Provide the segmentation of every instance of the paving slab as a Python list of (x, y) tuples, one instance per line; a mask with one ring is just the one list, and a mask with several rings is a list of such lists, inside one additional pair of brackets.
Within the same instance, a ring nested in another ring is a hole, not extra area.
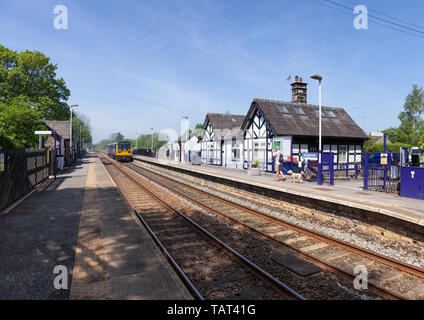
[[(136, 218), (122, 197), (102, 164), (95, 154), (90, 154), (77, 162), (76, 166), (63, 171), (48, 187), (26, 199), (10, 213), (0, 217), (0, 299), (85, 299), (193, 299), (190, 294), (144, 228)], [(59, 290), (54, 288), (55, 273), (54, 268), (59, 265), (65, 266), (68, 272), (68, 288)]]

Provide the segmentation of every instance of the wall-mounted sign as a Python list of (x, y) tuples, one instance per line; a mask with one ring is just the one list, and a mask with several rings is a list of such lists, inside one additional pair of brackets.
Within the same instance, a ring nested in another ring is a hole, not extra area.
[(318, 160), (318, 153), (312, 152), (308, 152), (306, 153), (302, 153), (302, 159), (305, 160), (312, 160), (310, 161)]
[(387, 153), (381, 153), (380, 165), (381, 164), (386, 165), (387, 163), (387, 157), (388, 157)]
[(52, 131), (35, 131), (35, 134), (38, 135), (48, 135), (52, 134)]

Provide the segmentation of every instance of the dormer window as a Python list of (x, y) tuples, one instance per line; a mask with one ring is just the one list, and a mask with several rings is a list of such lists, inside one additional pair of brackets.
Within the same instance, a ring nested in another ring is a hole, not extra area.
[(333, 111), (329, 109), (326, 109), (325, 112), (328, 116), (329, 118), (333, 119), (337, 119), (337, 118)]
[[(327, 117), (327, 116), (324, 111), (323, 108), (321, 113), (322, 119), (326, 119)], [(313, 107), (313, 109), (316, 114), (318, 118), (319, 116), (319, 108), (315, 107), (314, 109)]]
[(290, 113), (288, 109), (285, 105), (281, 104), (278, 104), (276, 105), (280, 113), (284, 115), (290, 115)]
[(303, 109), (302, 108), (302, 107), (294, 105), (293, 108), (295, 110), (296, 114), (302, 116), (306, 116), (306, 115)]

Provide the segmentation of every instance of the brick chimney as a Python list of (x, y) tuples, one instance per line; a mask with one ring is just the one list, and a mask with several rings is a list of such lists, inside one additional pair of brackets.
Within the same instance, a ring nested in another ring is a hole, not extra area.
[(292, 102), (295, 103), (302, 103), (306, 104), (307, 102), (307, 83), (303, 83), (302, 77), (295, 76), (295, 82), (291, 83), (292, 89)]

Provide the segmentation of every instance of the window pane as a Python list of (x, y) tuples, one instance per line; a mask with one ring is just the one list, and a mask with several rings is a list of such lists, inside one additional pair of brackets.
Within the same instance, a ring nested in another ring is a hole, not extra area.
[(277, 107), (280, 113), (281, 112), (283, 114), (287, 114), (289, 115), (290, 113), (287, 107), (281, 104), (277, 104)]
[(296, 114), (301, 115), (306, 115), (303, 109), (299, 106), (293, 106), (294, 111), (295, 109)]

